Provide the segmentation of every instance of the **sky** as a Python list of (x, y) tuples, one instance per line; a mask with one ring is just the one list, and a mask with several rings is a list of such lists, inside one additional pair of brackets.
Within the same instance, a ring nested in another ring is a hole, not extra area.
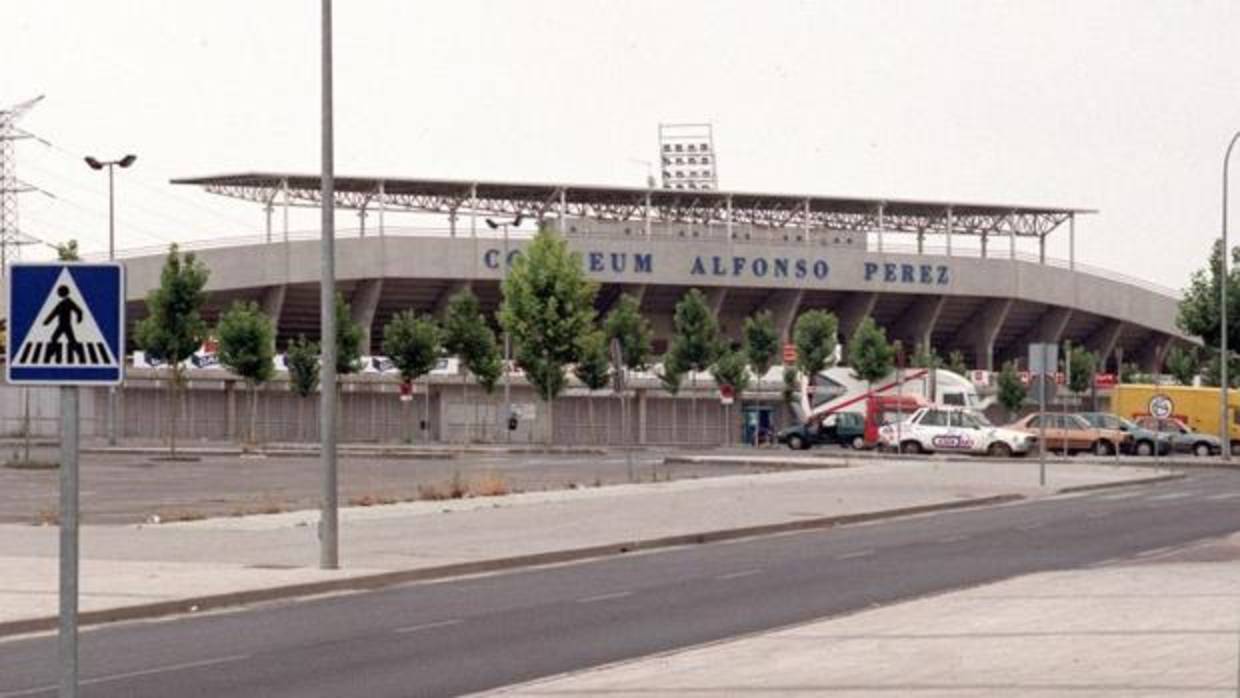
[[(658, 123), (713, 123), (721, 189), (1088, 208), (1099, 212), (1077, 220), (1077, 260), (1173, 288), (1183, 288), (1221, 231), (1221, 169), (1227, 143), (1240, 124), (1240, 4), (1232, 2), (933, 2), (748, 0), (453, 0), (337, 0), (334, 11), (336, 164), (338, 174), (644, 186), (648, 161), (656, 159)], [(118, 250), (258, 234), (264, 223), (260, 207), (167, 183), (173, 177), (257, 170), (317, 173), (319, 166), (319, 3), (312, 0), (215, 0), (205, 3), (134, 0), (0, 0), (0, 106), (46, 95), (20, 125), (51, 144), (25, 140), (18, 144), (18, 177), (56, 196), (33, 193), (21, 196), (21, 229), (51, 243), (77, 238), (87, 254), (107, 251), (107, 176), (87, 169), (80, 158), (138, 155), (135, 167), (116, 174)], [(1049, 240), (1048, 255), (1067, 257), (1067, 231), (1061, 228)], [(317, 213), (303, 210), (294, 216), (294, 229), (312, 229)], [(340, 226), (356, 226), (356, 217), (342, 212)], [(46, 250), (31, 246), (24, 258), (46, 256)]]

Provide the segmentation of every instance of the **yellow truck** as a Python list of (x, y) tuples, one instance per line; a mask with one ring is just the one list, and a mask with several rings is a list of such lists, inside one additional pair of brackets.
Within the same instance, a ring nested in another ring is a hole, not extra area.
[[(1218, 448), (1220, 432), (1220, 392), (1218, 388), (1138, 384), (1120, 384), (1115, 387), (1112, 396), (1112, 411), (1119, 416), (1134, 420), (1147, 429), (1159, 420), (1177, 420), (1192, 431), (1211, 442), (1214, 448)], [(1232, 454), (1240, 453), (1240, 389), (1228, 390), (1228, 435)], [(1189, 441), (1188, 434), (1179, 434), (1175, 441)], [(1175, 430), (1172, 424), (1164, 424), (1159, 431)]]

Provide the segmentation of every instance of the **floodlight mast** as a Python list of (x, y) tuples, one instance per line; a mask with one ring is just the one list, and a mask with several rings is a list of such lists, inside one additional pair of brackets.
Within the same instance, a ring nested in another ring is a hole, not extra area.
[(32, 240), (20, 232), (18, 213), (18, 195), (35, 189), (17, 180), (15, 142), (20, 139), (29, 138), (29, 134), (17, 128), (16, 122), (44, 98), (40, 96), (0, 111), (0, 277), (6, 274), (10, 255), (9, 248), (13, 248), (12, 256), (16, 257), (22, 245), (31, 244)]
[[(503, 258), (501, 262), (501, 280), (500, 284), (502, 297), (503, 289), (508, 277), (509, 257), (509, 226), (519, 227), (523, 219), (523, 214), (517, 214), (512, 221), (498, 222), (488, 217), (484, 220), (491, 230), (502, 229), (503, 235)], [(505, 422), (505, 429), (506, 441), (511, 441), (511, 431), (506, 425), (511, 417), (510, 381), (511, 343), (509, 334), (505, 328), (501, 328), (503, 332), (504, 354), (504, 371), (503, 375)]]

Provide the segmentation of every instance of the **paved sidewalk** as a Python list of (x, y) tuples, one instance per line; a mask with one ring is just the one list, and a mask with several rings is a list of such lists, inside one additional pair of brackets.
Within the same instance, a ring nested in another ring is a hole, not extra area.
[(953, 698), (974, 696), (1108, 698), (1152, 696), (1236, 697), (1240, 657), (1240, 543), (1234, 538), (1191, 548), (1167, 558), (1117, 566), (1038, 574), (768, 633), (502, 689), (488, 695), (560, 697), (606, 695), (614, 698), (672, 696), (792, 696)]
[[(859, 467), (735, 476), (447, 501), (419, 501), (400, 505), (342, 509), (341, 542), (343, 571), (318, 570), (317, 511), (151, 525), (87, 526), (82, 529), (82, 611), (94, 611), (383, 574), (605, 546), (632, 547), (633, 542), (760, 526), (790, 525), (811, 520), (914, 507), (956, 505), (966, 500), (1004, 495), (1041, 496), (1063, 488), (1142, 480), (1152, 474), (1145, 468), (1063, 465), (1050, 468), (1050, 488), (1039, 488), (1036, 463), (918, 463), (874, 461)], [(57, 528), (2, 524), (0, 528), (0, 624), (55, 616)]]

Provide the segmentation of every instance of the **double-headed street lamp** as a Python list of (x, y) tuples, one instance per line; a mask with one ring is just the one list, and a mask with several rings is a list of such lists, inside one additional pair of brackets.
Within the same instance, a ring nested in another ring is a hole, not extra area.
[[(520, 227), (524, 215), (519, 214), (511, 221), (497, 222), (490, 218), (485, 219), (486, 224), (493, 230), (502, 228), (503, 234), (503, 258), (501, 262), (501, 296), (503, 284), (508, 278), (509, 255), (509, 227)], [(505, 418), (510, 420), (511, 414), (510, 389), (510, 376), (511, 346), (509, 334), (505, 328), (503, 333), (504, 345), (504, 392)], [(511, 430), (505, 428), (506, 440), (511, 440)]]
[(108, 259), (113, 260), (115, 255), (114, 210), (114, 168), (118, 165), (122, 168), (127, 168), (133, 165), (136, 160), (136, 155), (128, 154), (118, 160), (108, 161), (101, 161), (89, 155), (84, 158), (89, 167), (94, 170), (101, 170), (106, 167), (108, 171), (109, 195), (109, 236)]
[[(136, 155), (128, 154), (117, 160), (101, 161), (89, 155), (83, 159), (92, 170), (101, 170), (106, 167), (108, 171), (108, 183), (109, 201), (108, 212), (109, 220), (108, 243), (108, 260), (114, 260), (115, 256), (114, 197), (114, 168), (118, 165), (122, 168), (127, 168), (133, 165), (136, 160)], [(111, 386), (108, 391), (107, 434), (107, 441), (109, 445), (117, 445), (117, 419), (116, 390), (115, 386)]]

